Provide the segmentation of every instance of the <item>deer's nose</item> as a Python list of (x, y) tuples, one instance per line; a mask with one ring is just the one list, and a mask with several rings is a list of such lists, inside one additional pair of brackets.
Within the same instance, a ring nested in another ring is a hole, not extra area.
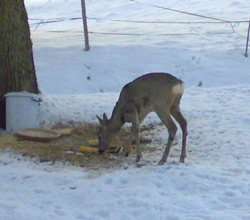
[(104, 150), (99, 150), (99, 152), (98, 150), (99, 154), (103, 154), (104, 152)]

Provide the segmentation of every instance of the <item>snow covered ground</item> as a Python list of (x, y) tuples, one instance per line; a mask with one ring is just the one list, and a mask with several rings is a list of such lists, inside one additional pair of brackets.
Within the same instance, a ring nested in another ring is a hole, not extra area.
[[(121, 19), (159, 21), (211, 21), (172, 12), (129, 1), (108, 0), (98, 1), (86, 0), (88, 16), (102, 18), (98, 20), (89, 20), (89, 30), (97, 32), (134, 33), (147, 34), (139, 36), (130, 36), (90, 35), (91, 50), (87, 53), (83, 49), (83, 35), (79, 32), (83, 26), (80, 20), (67, 20), (63, 22), (37, 25), (32, 25), (35, 21), (30, 19), (36, 68), (40, 88), (43, 93), (43, 102), (39, 110), (39, 120), (41, 124), (52, 126), (58, 123), (96, 122), (95, 115), (105, 112), (110, 115), (121, 89), (124, 84), (145, 73), (158, 71), (169, 72), (185, 81), (186, 90), (182, 99), (181, 108), (188, 122), (189, 133), (187, 143), (188, 154), (185, 164), (179, 164), (181, 132), (177, 133), (176, 145), (172, 149), (167, 162), (163, 167), (155, 164), (160, 158), (145, 157), (144, 160), (154, 161), (140, 168), (136, 168), (136, 163), (130, 163), (126, 169), (88, 171), (81, 168), (71, 167), (60, 164), (52, 165), (44, 163), (41, 164), (8, 151), (0, 153), (0, 219), (14, 220), (43, 219), (125, 219), (201, 220), (250, 219), (250, 101), (250, 59), (244, 57), (247, 28), (247, 23), (233, 23), (235, 34), (230, 24), (138, 24), (110, 22), (106, 19)], [(218, 18), (225, 20), (249, 20), (249, 3), (245, 0), (200, 1), (196, 0), (181, 1), (141, 0), (141, 2), (148, 3)], [(25, 0), (29, 17), (43, 19), (81, 17), (80, 1), (66, 0)], [(167, 140), (167, 131), (163, 126), (157, 125), (154, 134), (159, 140), (162, 147)], [(145, 122), (157, 124), (158, 118), (152, 113)], [(171, 36), (158, 34), (175, 34), (184, 33), (186, 34)], [(48, 32), (48, 31), (69, 31), (67, 32)]]

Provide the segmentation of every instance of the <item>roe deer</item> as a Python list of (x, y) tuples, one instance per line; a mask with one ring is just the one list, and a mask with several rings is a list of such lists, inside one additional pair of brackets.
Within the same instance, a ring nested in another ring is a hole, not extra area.
[(118, 133), (122, 126), (127, 122), (132, 123), (130, 145), (125, 147), (125, 152), (127, 156), (130, 152), (130, 147), (135, 137), (136, 145), (136, 154), (137, 152), (136, 160), (139, 161), (142, 156), (140, 151), (139, 126), (145, 117), (151, 112), (155, 112), (161, 120), (163, 124), (167, 127), (169, 135), (167, 144), (163, 155), (159, 163), (161, 165), (166, 162), (169, 152), (177, 130), (177, 128), (171, 117), (171, 114), (179, 124), (182, 130), (182, 149), (180, 158), (180, 162), (184, 162), (186, 155), (186, 147), (187, 125), (185, 118), (181, 114), (179, 105), (184, 89), (184, 84), (182, 81), (171, 75), (166, 73), (149, 73), (138, 78), (124, 86), (121, 92), (118, 100), (113, 110), (111, 118), (109, 120), (104, 112), (103, 119), (97, 116), (101, 127), (97, 134), (99, 141), (99, 153), (101, 154), (105, 152), (109, 146), (109, 145)]

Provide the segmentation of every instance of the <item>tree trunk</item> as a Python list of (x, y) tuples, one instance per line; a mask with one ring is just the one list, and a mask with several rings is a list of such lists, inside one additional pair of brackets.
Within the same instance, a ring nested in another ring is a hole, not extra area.
[(5, 102), (4, 95), (9, 92), (14, 92), (25, 91), (33, 93), (39, 93), (35, 71), (32, 48), (32, 43), (30, 37), (30, 32), (29, 28), (27, 15), (24, 4), (24, 0), (0, 0), (0, 127), (5, 128)]

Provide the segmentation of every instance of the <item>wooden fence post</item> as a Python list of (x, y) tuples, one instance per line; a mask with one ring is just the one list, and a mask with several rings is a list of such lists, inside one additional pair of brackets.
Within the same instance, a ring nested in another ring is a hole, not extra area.
[(82, 13), (83, 27), (84, 31), (85, 45), (85, 51), (89, 51), (90, 50), (89, 41), (88, 33), (87, 20), (86, 11), (85, 0), (81, 0), (82, 9)]
[(250, 18), (249, 20), (248, 32), (247, 37), (246, 46), (245, 57), (248, 57), (248, 45), (249, 39), (250, 25)]

